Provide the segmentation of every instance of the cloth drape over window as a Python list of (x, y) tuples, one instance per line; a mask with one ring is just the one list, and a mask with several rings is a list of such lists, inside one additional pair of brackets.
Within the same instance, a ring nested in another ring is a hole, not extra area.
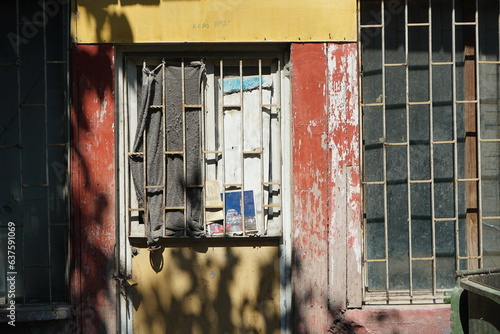
[(144, 66), (142, 73), (142, 88), (139, 106), (139, 118), (130, 161), (130, 166), (139, 207), (145, 209), (142, 218), (146, 226), (146, 234), (149, 245), (154, 245), (163, 235), (163, 225), (167, 236), (184, 236), (201, 237), (204, 233), (202, 202), (202, 194), (201, 133), (202, 126), (201, 117), (201, 103), (201, 83), (204, 72), (204, 65), (198, 61), (186, 65), (162, 63), (152, 70)]

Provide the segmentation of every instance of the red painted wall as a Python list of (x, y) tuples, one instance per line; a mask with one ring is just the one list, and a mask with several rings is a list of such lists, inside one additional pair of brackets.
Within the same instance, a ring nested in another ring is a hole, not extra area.
[(328, 175), (329, 153), (327, 140), (328, 134), (328, 120), (326, 110), (327, 62), (324, 43), (307, 43), (305, 44), (292, 44), (291, 51), (292, 75), (292, 137), (293, 163), (292, 167), (293, 179), (293, 223), (292, 232), (293, 258), (292, 262), (293, 324), (295, 333), (326, 333), (328, 326), (328, 229), (328, 197), (329, 179)]
[[(299, 333), (325, 333), (334, 321), (334, 310), (346, 307), (348, 298), (361, 304), (361, 258), (354, 258), (362, 253), (360, 233), (361, 223), (360, 203), (358, 93), (357, 43), (306, 43), (291, 45), (292, 79), (293, 165), (293, 260), (292, 277), (294, 330)], [(354, 260), (348, 265), (349, 257)]]
[(343, 309), (347, 307), (360, 307), (362, 302), (361, 249), (362, 251), (360, 172), (360, 138), (358, 84), (358, 56), (356, 43), (329, 43), (327, 47), (328, 67), (328, 109), (329, 129), (328, 144), (330, 151), (330, 160), (329, 215), (330, 219), (329, 228), (329, 279), (331, 283), (329, 302), (330, 309)]
[(90, 333), (116, 333), (116, 290), (113, 278), (114, 268), (115, 224), (115, 191), (114, 110), (114, 46), (102, 45), (74, 45), (72, 51), (72, 92), (71, 125), (72, 136), (71, 143), (71, 185), (72, 207), (72, 243), (70, 280), (72, 303), (76, 310), (76, 321), (73, 332)]

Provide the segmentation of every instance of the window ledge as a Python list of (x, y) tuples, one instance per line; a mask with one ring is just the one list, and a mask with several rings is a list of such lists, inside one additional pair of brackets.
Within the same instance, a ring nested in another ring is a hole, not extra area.
[[(46, 321), (53, 320), (63, 320), (72, 318), (75, 312), (73, 306), (69, 304), (42, 304), (44, 305), (20, 306), (16, 306), (15, 311), (15, 321), (18, 322)], [(6, 306), (1, 308), (0, 309), (0, 323), (4, 323), (10, 321), (9, 315), (11, 311)]]
[(404, 310), (410, 310), (414, 311), (419, 310), (428, 310), (447, 309), (451, 309), (451, 304), (447, 304), (441, 303), (442, 304), (434, 303), (429, 303), (427, 304), (378, 304), (362, 305), (360, 309), (370, 311), (379, 311), (390, 310), (392, 309), (401, 311)]

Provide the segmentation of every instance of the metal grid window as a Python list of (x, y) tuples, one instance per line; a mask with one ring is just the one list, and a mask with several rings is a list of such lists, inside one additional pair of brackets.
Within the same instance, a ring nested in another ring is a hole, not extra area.
[[(43, 0), (34, 2), (24, 1), (8, 1), (2, 4), (0, 54), (0, 84), (2, 92), (0, 96), (0, 159), (1, 163), (0, 194), (0, 308), (10, 306), (13, 281), (6, 283), (7, 277), (15, 276), (15, 298), (16, 306), (51, 303), (68, 302), (69, 207), (68, 168), (69, 126), (67, 93), (68, 81), (68, 58), (69, 6)], [(15, 224), (15, 230), (9, 229), (9, 223)], [(15, 263), (11, 262), (10, 256), (15, 256)]]
[(364, 297), (365, 303), (438, 303), (443, 301), (443, 292), (454, 287), (454, 270), (500, 266), (500, 170), (499, 71), (500, 67), (499, 34), (499, 2), (467, 0), (441, 1), (393, 0), (389, 1), (360, 1), (359, 23), (361, 64), (364, 218)]
[(187, 58), (183, 56), (169, 55), (164, 57), (126, 56), (124, 79), (125, 97), (122, 136), (123, 153), (122, 162), (126, 171), (125, 192), (126, 221), (130, 237), (148, 237), (148, 245), (155, 246), (164, 237), (217, 237), (282, 236), (282, 119), (283, 115), (281, 83), (282, 79), (282, 61), (280, 56), (235, 58), (206, 56)]

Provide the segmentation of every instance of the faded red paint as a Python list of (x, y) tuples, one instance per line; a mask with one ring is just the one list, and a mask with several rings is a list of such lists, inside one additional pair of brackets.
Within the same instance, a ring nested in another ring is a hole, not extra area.
[[(331, 311), (335, 308), (345, 308), (347, 301), (347, 278), (350, 274), (354, 280), (359, 280), (354, 288), (361, 290), (360, 281), (361, 273), (356, 264), (361, 262), (360, 227), (360, 200), (358, 94), (357, 50), (356, 43), (340, 43), (318, 44), (292, 44), (291, 54), (292, 70), (292, 87), (294, 212), (293, 233), (294, 266), (292, 274), (295, 332), (325, 333), (333, 320)], [(346, 268), (347, 257), (353, 258), (356, 262)]]
[(346, 166), (352, 166), (359, 165), (359, 141), (358, 90), (357, 51), (357, 47), (356, 43), (330, 43), (328, 46), (328, 64), (329, 84), (328, 91), (329, 109), (328, 107), (330, 130), (330, 143), (336, 151), (332, 156), (337, 159), (331, 162), (334, 170), (341, 171)]
[(328, 273), (328, 244), (327, 240), (328, 206), (328, 174), (329, 154), (326, 140), (328, 135), (328, 121), (326, 111), (326, 86), (327, 82), (325, 44), (308, 43), (306, 44), (292, 44), (291, 51), (292, 73), (293, 168), (293, 247), (294, 260), (292, 275), (294, 329), (295, 333), (326, 333), (328, 326), (328, 305), (327, 301)]
[(72, 52), (72, 79), (73, 85), (71, 117), (72, 136), (71, 147), (71, 165), (72, 215), (71, 292), (72, 302), (76, 310), (77, 323), (74, 332), (91, 333), (116, 332), (116, 294), (113, 278), (115, 238), (115, 185), (114, 110), (114, 46), (102, 45), (74, 45)]
[(356, 329), (355, 333), (365, 333), (378, 334), (393, 333), (406, 334), (421, 333), (438, 334), (451, 332), (450, 317), (451, 312), (449, 307), (435, 307), (427, 305), (425, 306), (396, 307), (357, 309), (347, 310), (344, 315), (345, 319), (344, 321)]
[(331, 285), (329, 299), (331, 309), (342, 309), (348, 306), (348, 300), (361, 306), (361, 207), (359, 161), (359, 129), (357, 47), (356, 43), (330, 43), (327, 50), (328, 66), (328, 104), (329, 134), (328, 141), (331, 156), (330, 165), (330, 172), (329, 215), (330, 219), (329, 230), (329, 277)]

